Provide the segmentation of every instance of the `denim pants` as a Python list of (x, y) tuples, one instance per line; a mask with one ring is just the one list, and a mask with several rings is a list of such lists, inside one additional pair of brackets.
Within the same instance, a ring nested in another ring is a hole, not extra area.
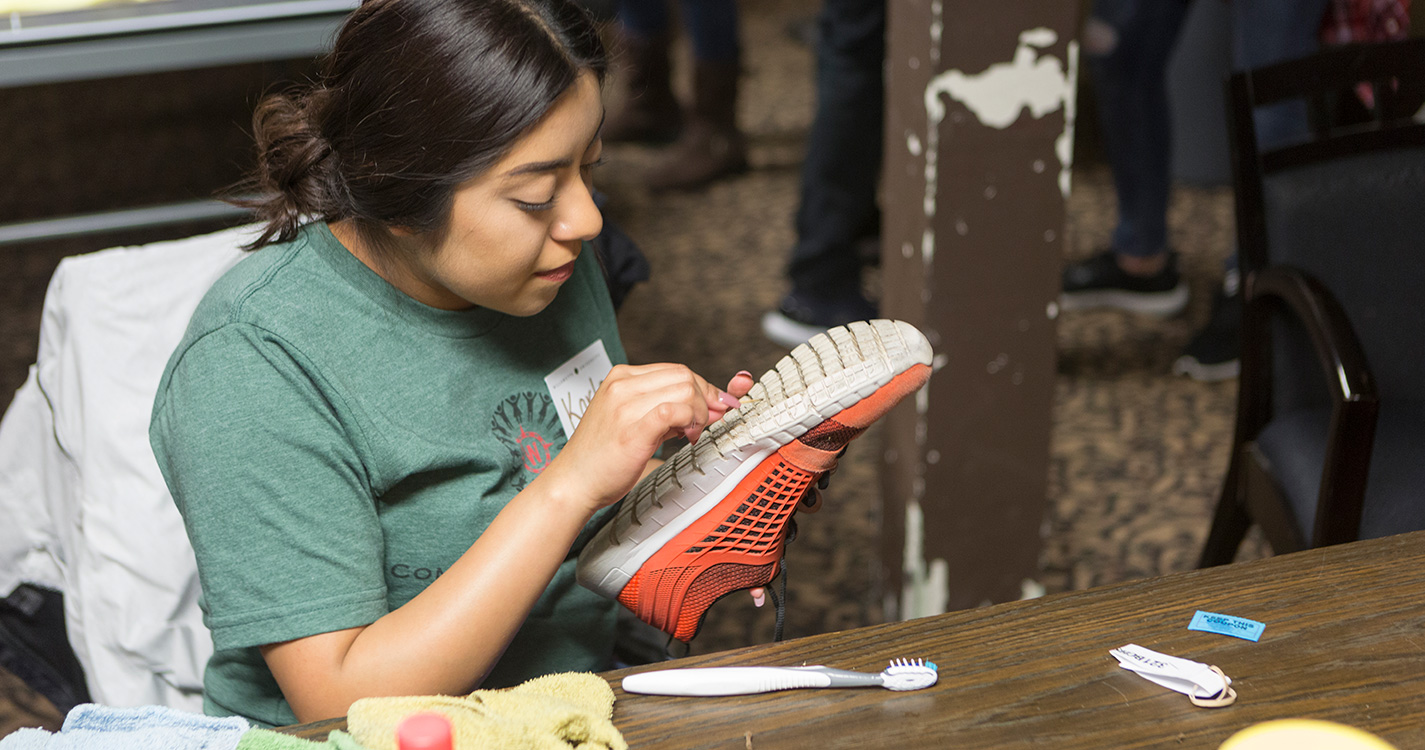
[[(1112, 250), (1125, 255), (1146, 256), (1166, 250), (1166, 215), (1170, 184), (1171, 134), (1165, 74), (1189, 4), (1180, 0), (1095, 0), (1092, 16), (1115, 30), (1118, 44), (1104, 53), (1085, 48), (1094, 78), (1105, 147), (1111, 163), (1120, 215), (1111, 242)], [(1318, 29), (1328, 0), (1231, 0), (1234, 67), (1240, 71), (1313, 54), (1318, 48)], [(1297, 139), (1309, 132), (1304, 102), (1287, 102), (1258, 109), (1253, 116), (1260, 148), (1275, 148)]]
[[(740, 47), (739, 19), (736, 0), (683, 0), (680, 4), (681, 20), (692, 45), (694, 59), (699, 61), (717, 63), (735, 62), (739, 59)], [(636, 38), (649, 39), (668, 33), (671, 21), (668, 0), (618, 0), (617, 18), (624, 30)]]
[(816, 78), (816, 108), (802, 167), (800, 202), (795, 221), (797, 240), (788, 268), (793, 294), (812, 304), (832, 305), (859, 298), (861, 265), (856, 242), (879, 233), (877, 189), (882, 161), (886, 0), (825, 0), (819, 18)]
[[(1319, 48), (1319, 27), (1329, 0), (1233, 0), (1232, 5), (1234, 67), (1238, 70), (1249, 70), (1314, 54)], [(1302, 101), (1288, 101), (1254, 110), (1254, 124), (1259, 150), (1270, 150), (1303, 139), (1309, 132), (1306, 103)]]
[(1155, 255), (1167, 249), (1166, 214), (1170, 188), (1171, 144), (1170, 113), (1165, 74), (1189, 5), (1182, 0), (1095, 0), (1089, 24), (1105, 23), (1116, 35), (1116, 43), (1096, 47), (1089, 42), (1092, 34), (1085, 32), (1085, 55), (1092, 72), (1104, 146), (1111, 168), (1118, 204), (1118, 221), (1111, 239), (1111, 249), (1120, 254), (1139, 257)]

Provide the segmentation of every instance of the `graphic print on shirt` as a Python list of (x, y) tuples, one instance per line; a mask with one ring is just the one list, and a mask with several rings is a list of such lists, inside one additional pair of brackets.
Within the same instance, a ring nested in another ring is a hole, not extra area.
[(491, 423), (492, 432), (510, 450), (514, 465), (519, 467), (512, 475), (512, 484), (516, 491), (524, 489), (557, 453), (565, 441), (563, 429), (552, 398), (548, 394), (525, 391), (506, 398), (497, 405)]

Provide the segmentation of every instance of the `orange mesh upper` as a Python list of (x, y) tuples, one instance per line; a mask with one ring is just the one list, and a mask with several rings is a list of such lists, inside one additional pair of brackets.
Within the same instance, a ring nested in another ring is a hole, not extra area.
[(714, 510), (705, 514), (651, 556), (619, 594), (618, 600), (644, 620), (684, 641), (692, 638), (707, 608), (718, 598), (730, 592), (766, 584), (774, 577), (778, 560), (782, 557), (786, 524), (805, 491), (820, 475), (806, 472), (772, 454), (742, 480)]
[(820, 450), (835, 453), (864, 431), (866, 427), (853, 427), (845, 425), (833, 418), (828, 418), (797, 440), (810, 447)]

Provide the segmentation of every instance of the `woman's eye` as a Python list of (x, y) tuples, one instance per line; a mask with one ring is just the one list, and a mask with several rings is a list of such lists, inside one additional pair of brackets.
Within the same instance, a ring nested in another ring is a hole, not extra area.
[(581, 170), (586, 171), (590, 171), (605, 164), (605, 158), (601, 156), (601, 157), (591, 162), (585, 163), (581, 165)]
[(555, 197), (553, 197), (543, 202), (537, 203), (533, 203), (517, 200), (513, 202), (522, 210), (530, 212), (540, 212), (549, 210), (555, 205)]

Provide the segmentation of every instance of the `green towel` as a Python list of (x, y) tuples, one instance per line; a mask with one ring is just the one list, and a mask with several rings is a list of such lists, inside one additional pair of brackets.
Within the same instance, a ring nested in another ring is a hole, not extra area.
[(368, 750), (348, 734), (339, 730), (332, 731), (326, 742), (318, 742), (266, 729), (253, 728), (243, 734), (235, 750)]

